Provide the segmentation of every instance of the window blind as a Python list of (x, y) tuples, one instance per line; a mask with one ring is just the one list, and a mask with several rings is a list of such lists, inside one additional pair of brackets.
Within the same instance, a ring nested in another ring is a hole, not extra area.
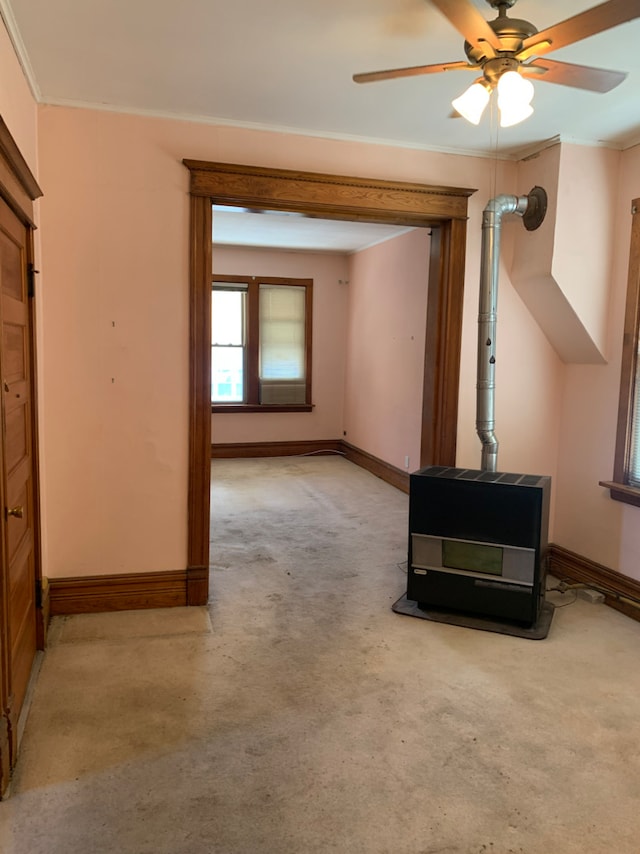
[(303, 381), (305, 377), (305, 288), (294, 286), (281, 287), (273, 285), (261, 285), (259, 309), (260, 321), (260, 361), (259, 372), (261, 380), (292, 380)]

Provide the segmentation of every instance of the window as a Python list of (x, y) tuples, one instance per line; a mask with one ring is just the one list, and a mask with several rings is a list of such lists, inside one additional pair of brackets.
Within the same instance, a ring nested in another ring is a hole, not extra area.
[(312, 280), (282, 278), (215, 275), (212, 284), (212, 407), (214, 411), (311, 411), (311, 368)]
[(640, 198), (632, 201), (632, 227), (622, 359), (618, 423), (613, 482), (602, 482), (601, 485), (608, 487), (614, 499), (640, 506), (640, 329)]

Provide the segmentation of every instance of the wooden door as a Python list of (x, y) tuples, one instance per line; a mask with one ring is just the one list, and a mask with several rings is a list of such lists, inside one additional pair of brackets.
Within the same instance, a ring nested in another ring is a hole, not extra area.
[(17, 749), (17, 722), (23, 705), (37, 646), (36, 563), (37, 519), (35, 509), (35, 451), (33, 431), (32, 334), (27, 275), (29, 231), (4, 201), (0, 201), (0, 381), (2, 385), (2, 497), (3, 501), (2, 538), (3, 575), (2, 579), (4, 659), (4, 709), (10, 753), (9, 762), (13, 766)]

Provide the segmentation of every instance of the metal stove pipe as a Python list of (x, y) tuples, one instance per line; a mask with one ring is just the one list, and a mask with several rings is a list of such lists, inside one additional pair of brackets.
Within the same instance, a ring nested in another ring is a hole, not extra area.
[(523, 216), (527, 230), (537, 229), (545, 217), (547, 200), (546, 193), (541, 187), (534, 187), (528, 196), (516, 196), (500, 195), (490, 200), (483, 211), (478, 331), (476, 430), (482, 444), (481, 469), (489, 471), (497, 471), (498, 442), (494, 432), (495, 422), (495, 349), (497, 317), (497, 301), (502, 217), (508, 213)]

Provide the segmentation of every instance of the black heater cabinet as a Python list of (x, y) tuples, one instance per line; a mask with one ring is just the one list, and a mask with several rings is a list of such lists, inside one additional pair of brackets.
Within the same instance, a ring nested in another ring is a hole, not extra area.
[(463, 612), (490, 619), (510, 621), (529, 626), (536, 623), (544, 600), (551, 478), (543, 476), (470, 470), (436, 466), (431, 466), (413, 473), (410, 478), (410, 502), (407, 599), (417, 602), (421, 608)]

